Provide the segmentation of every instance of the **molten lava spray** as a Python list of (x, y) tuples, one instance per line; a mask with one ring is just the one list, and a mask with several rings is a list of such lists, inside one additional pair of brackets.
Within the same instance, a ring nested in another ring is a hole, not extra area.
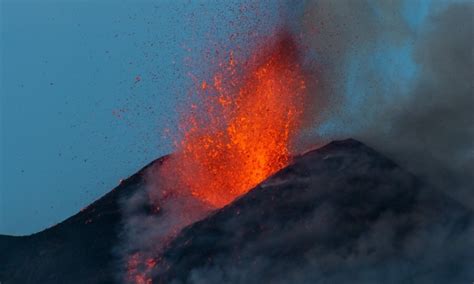
[(293, 38), (288, 33), (282, 33), (256, 50), (247, 61), (239, 62), (231, 52), (226, 60), (219, 65), (219, 69), (211, 80), (200, 82), (197, 92), (198, 100), (192, 103), (190, 109), (183, 112), (181, 123), (182, 137), (177, 143), (177, 154), (168, 164), (163, 172), (168, 176), (173, 173), (182, 187), (186, 188), (195, 197), (213, 207), (221, 207), (229, 203), (289, 163), (291, 142), (295, 137), (301, 124), (305, 90), (305, 75), (299, 62), (297, 46)]
[(130, 251), (127, 261), (127, 270), (126, 281), (130, 283), (143, 284), (151, 283), (153, 274), (168, 267), (159, 256), (170, 240), (174, 239), (181, 229), (207, 215), (212, 209), (225, 206), (289, 163), (291, 156), (290, 150), (292, 142), (301, 126), (302, 115), (305, 99), (305, 74), (300, 64), (296, 44), (290, 34), (282, 33), (263, 43), (247, 60), (238, 60), (232, 51), (219, 65), (212, 79), (199, 81), (187, 107), (181, 110), (182, 115), (180, 124), (181, 136), (176, 142), (177, 152), (168, 158), (159, 167), (150, 169), (150, 176), (159, 178), (151, 178), (148, 182), (149, 199), (157, 210), (156, 214), (151, 217), (154, 225), (146, 228), (146, 239), (151, 241), (143, 246)]

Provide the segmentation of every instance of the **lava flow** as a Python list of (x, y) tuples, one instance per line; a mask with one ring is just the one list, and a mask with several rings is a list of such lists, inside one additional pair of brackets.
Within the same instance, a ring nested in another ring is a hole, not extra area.
[(219, 64), (219, 68), (212, 80), (199, 82), (198, 101), (191, 104), (191, 109), (183, 112), (181, 124), (182, 138), (177, 144), (178, 151), (174, 159), (168, 164), (164, 174), (169, 176), (173, 172), (181, 186), (189, 190), (193, 196), (213, 207), (223, 207), (289, 163), (291, 144), (301, 126), (302, 113), (305, 99), (305, 74), (299, 62), (297, 45), (292, 37), (286, 33), (282, 33), (256, 50), (249, 60), (241, 62), (235, 59), (232, 52), (224, 62)]

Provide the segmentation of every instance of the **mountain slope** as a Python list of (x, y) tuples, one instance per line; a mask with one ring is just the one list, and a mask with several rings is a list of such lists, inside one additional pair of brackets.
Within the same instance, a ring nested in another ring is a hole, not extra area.
[(143, 175), (147, 168), (154, 164), (162, 164), (164, 157), (145, 167), (137, 173), (124, 181), (110, 192), (75, 215), (52, 227), (33, 235), (17, 237), (0, 235), (0, 280), (1, 284), (18, 283), (114, 283), (116, 272), (115, 256), (113, 248), (119, 241), (122, 218), (120, 202), (138, 190), (142, 190), (144, 182)]
[[(156, 283), (345, 283), (437, 283), (459, 283), (474, 280), (473, 263), (474, 246), (472, 238), (474, 213), (425, 184), (377, 152), (354, 140), (334, 142), (296, 158), (293, 164), (282, 170), (242, 197), (204, 219), (185, 228), (167, 248), (162, 257), (157, 257), (157, 264), (152, 276)], [(149, 166), (158, 166), (166, 160), (161, 158), (129, 178), (112, 191), (76, 215), (53, 227), (34, 235), (23, 237), (0, 236), (0, 280), (2, 284), (19, 283), (116, 283), (119, 269), (115, 250), (119, 244), (122, 226), (121, 202), (144, 187), (144, 174)]]
[(357, 141), (347, 140), (333, 143), (297, 158), (294, 164), (284, 169), (249, 193), (211, 216), (184, 229), (178, 238), (169, 246), (159, 264), (154, 279), (157, 283), (252, 283), (468, 283), (474, 279), (474, 247), (473, 212), (424, 184), (389, 160)]

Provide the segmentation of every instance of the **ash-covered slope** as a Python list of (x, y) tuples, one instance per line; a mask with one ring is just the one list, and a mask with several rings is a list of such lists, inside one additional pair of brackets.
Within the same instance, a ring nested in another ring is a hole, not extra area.
[[(157, 260), (153, 278), (156, 283), (391, 283), (470, 283), (474, 278), (473, 212), (419, 181), (413, 176), (373, 150), (354, 140), (346, 140), (332, 143), (297, 158), (294, 163), (228, 206), (216, 211), (210, 216), (184, 229)], [(121, 200), (144, 188), (144, 169), (124, 182), (114, 190), (81, 212), (54, 227), (33, 235), (24, 237), (0, 236), (0, 280), (1, 284), (18, 283), (110, 283), (118, 281), (119, 269), (115, 252), (122, 230)], [(155, 165), (161, 164), (162, 158)]]
[[(0, 284), (22, 283), (115, 283), (117, 272), (114, 249), (119, 240), (122, 220), (121, 209), (121, 202), (136, 191), (143, 189), (144, 180), (142, 175), (151, 164), (126, 180), (110, 192), (92, 204), (75, 215), (52, 227), (33, 235), (17, 237), (0, 235)], [(155, 164), (163, 162), (164, 157), (154, 162)]]
[(281, 171), (243, 197), (205, 219), (186, 228), (167, 249), (160, 263), (162, 268), (154, 277), (156, 283), (406, 283), (471, 283), (474, 279), (474, 247), (473, 212), (424, 184), (389, 160), (357, 141), (348, 140), (335, 142), (297, 158), (294, 164)]

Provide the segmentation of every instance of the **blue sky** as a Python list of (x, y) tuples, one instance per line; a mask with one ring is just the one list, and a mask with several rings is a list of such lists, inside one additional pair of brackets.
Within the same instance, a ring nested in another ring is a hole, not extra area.
[[(1, 30), (1, 97), (0, 234), (29, 234), (53, 225), (75, 213), (117, 185), (120, 179), (131, 175), (151, 160), (168, 153), (172, 150), (171, 141), (162, 137), (165, 128), (176, 126), (175, 104), (190, 89), (192, 82), (187, 74), (191, 69), (184, 63), (189, 57), (194, 61), (192, 72), (205, 73), (207, 68), (201, 52), (212, 42), (221, 42), (237, 29), (245, 29), (255, 18), (249, 18), (246, 25), (229, 25), (229, 21), (237, 21), (241, 4), (224, 1), (142, 1), (123, 0), (117, 1), (2, 1)], [(267, 8), (275, 5), (268, 1), (261, 4)], [(255, 23), (257, 28), (266, 29)]]

